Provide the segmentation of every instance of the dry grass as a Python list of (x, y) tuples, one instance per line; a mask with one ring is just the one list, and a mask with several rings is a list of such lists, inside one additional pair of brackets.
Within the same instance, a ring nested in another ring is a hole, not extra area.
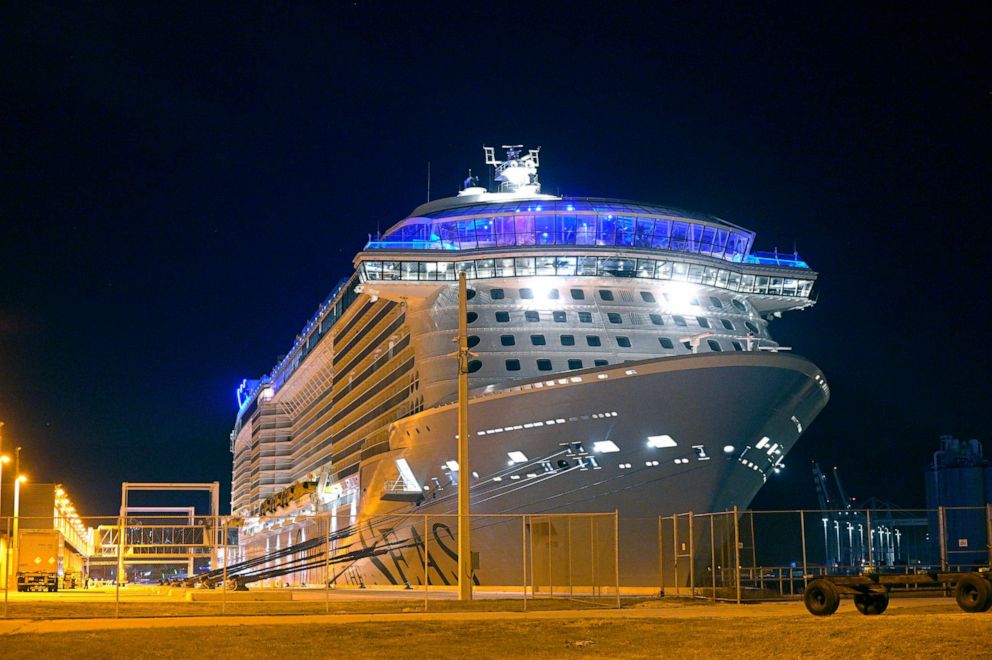
[(944, 609), (888, 613), (880, 617), (864, 617), (850, 610), (824, 619), (810, 617), (799, 605), (791, 615), (780, 617), (749, 617), (703, 608), (669, 618), (661, 610), (656, 619), (582, 619), (469, 621), (463, 622), (429, 620), (346, 625), (305, 625), (223, 626), (204, 628), (135, 629), (86, 633), (14, 635), (0, 637), (3, 658), (163, 658), (285, 658), (324, 655), (353, 658), (378, 657), (482, 658), (514, 656), (548, 658), (571, 657), (646, 658), (674, 656), (760, 658), (821, 655), (859, 657), (992, 657), (992, 615), (969, 615)]

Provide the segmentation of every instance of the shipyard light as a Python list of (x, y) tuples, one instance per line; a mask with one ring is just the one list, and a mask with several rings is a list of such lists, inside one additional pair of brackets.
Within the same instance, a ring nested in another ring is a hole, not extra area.
[(512, 451), (507, 454), (510, 460), (509, 463), (511, 465), (518, 463), (522, 463), (528, 460), (526, 456), (523, 452), (519, 451)]
[(735, 447), (732, 445), (725, 445), (723, 448), (724, 453), (729, 454), (733, 453), (735, 451)]
[(612, 453), (619, 452), (620, 449), (613, 441), (607, 440), (597, 441), (593, 443), (593, 450), (598, 453)]
[(457, 461), (453, 460), (448, 460), (446, 463), (447, 468), (451, 471), (454, 472), (459, 470), (459, 467)]
[(675, 447), (678, 445), (670, 435), (664, 434), (666, 435), (654, 436), (649, 436), (647, 439), (647, 445), (651, 448), (658, 448)]

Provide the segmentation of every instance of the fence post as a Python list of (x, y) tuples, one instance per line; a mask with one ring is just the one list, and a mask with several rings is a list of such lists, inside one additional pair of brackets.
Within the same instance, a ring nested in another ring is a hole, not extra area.
[(672, 517), (673, 523), (673, 563), (674, 583), (676, 596), (679, 596), (680, 587), (678, 571), (679, 556), (678, 537), (678, 525), (677, 523), (678, 515), (674, 513)]
[(869, 566), (874, 566), (874, 545), (871, 524), (871, 510), (866, 508), (866, 534), (869, 542), (868, 545), (868, 562)]
[(3, 571), (4, 593), (4, 597), (3, 618), (7, 618), (8, 614), (8, 600), (9, 584), (11, 553), (11, 518), (5, 518), (5, 541)]
[(429, 603), (429, 523), (428, 514), (424, 514), (424, 530), (423, 534), (424, 542), (424, 608), (425, 612), (428, 611)]
[[(223, 582), (222, 603), (222, 614), (226, 614), (226, 597), (228, 585), (227, 574), (228, 561), (227, 544), (227, 535), (228, 521), (225, 516), (222, 526), (222, 532), (221, 543), (224, 555), (222, 577)], [(217, 531), (215, 526), (214, 532), (215, 536)], [(215, 552), (215, 556), (219, 556), (219, 553)]]
[(712, 587), (711, 600), (716, 603), (716, 592), (717, 588), (716, 573), (715, 548), (714, 515), (712, 512), (709, 514), (710, 532), (711, 568), (711, 589)]
[(527, 575), (526, 526), (526, 514), (522, 514), (521, 519), (522, 543), (521, 547), (522, 553), (522, 563), (523, 571), (522, 575), (523, 579), (523, 608), (526, 613), (527, 609)]
[(734, 572), (735, 576), (736, 602), (739, 606), (741, 603), (741, 592), (740, 569), (740, 551), (738, 507), (735, 505), (733, 509), (734, 521), (734, 547), (735, 567)]
[(327, 531), (325, 537), (325, 580), (325, 613), (329, 613), (329, 596), (331, 581), (331, 568), (330, 564), (331, 554), (331, 519), (332, 513), (329, 509), (327, 512)]
[(615, 510), (614, 515), (614, 553), (615, 575), (616, 603), (617, 609), (621, 609), (619, 566), (619, 535), (618, 510)]
[(574, 600), (573, 583), (572, 552), (572, 514), (567, 514), (567, 544), (568, 578), (569, 598)]
[(689, 568), (689, 595), (691, 599), (695, 596), (694, 565), (694, 539), (693, 514), (690, 510), (688, 514), (688, 533), (689, 537), (688, 544)]
[(659, 587), (659, 595), (664, 597), (664, 576), (663, 553), (663, 519), (660, 514), (658, 517), (658, 541), (657, 545), (658, 551)]
[(115, 583), (115, 618), (119, 618), (119, 608), (120, 602), (119, 598), (121, 581), (125, 572), (123, 551), (124, 545), (125, 520), (123, 511), (122, 515), (119, 519), (118, 544), (118, 568)]
[(943, 571), (947, 571), (947, 559), (945, 510), (944, 507), (938, 507), (938, 517), (940, 540), (940, 554), (941, 568)]
[(986, 505), (986, 515), (987, 537), (988, 561), (989, 565), (992, 566), (992, 503)]
[(807, 575), (807, 547), (806, 540), (805, 519), (804, 510), (799, 511), (800, 516), (802, 544), (802, 567), (804, 590), (806, 585)]

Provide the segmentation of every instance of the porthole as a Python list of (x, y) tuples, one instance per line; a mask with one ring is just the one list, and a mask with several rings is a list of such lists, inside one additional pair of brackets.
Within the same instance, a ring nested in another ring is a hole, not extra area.
[(745, 321), (745, 325), (749, 331), (755, 334), (757, 334), (760, 332), (757, 326), (753, 323), (749, 321)]
[(601, 346), (601, 340), (599, 336), (594, 335), (590, 335), (586, 337), (587, 345), (593, 347), (597, 347)]
[(662, 347), (666, 349), (673, 349), (674, 345), (671, 339), (667, 337), (660, 337), (659, 342)]
[(507, 371), (519, 371), (521, 368), (520, 363), (518, 359), (506, 359), (505, 362), (505, 367)]
[(551, 314), (553, 314), (553, 322), (563, 323), (567, 321), (566, 312), (562, 311), (555, 311)]
[(743, 347), (740, 342), (736, 341), (732, 341), (732, 345), (735, 351), (743, 351)]
[(655, 296), (650, 292), (644, 291), (640, 291), (640, 295), (643, 301), (648, 303), (652, 303), (656, 302)]
[(620, 313), (608, 313), (607, 317), (610, 323), (615, 324), (622, 324), (622, 319)]
[(523, 288), (519, 290), (519, 297), (522, 299), (533, 299), (533, 293), (532, 289), (528, 288)]
[(475, 312), (469, 311), (471, 312), (467, 312), (466, 319), (467, 319), (467, 323), (471, 324), (478, 320), (478, 314)]
[(721, 352), (722, 348), (717, 340), (709, 339), (708, 338), (707, 343), (711, 351), (716, 352)]
[(737, 299), (732, 299), (731, 301), (733, 306), (737, 309), (742, 312), (746, 312), (746, 308), (745, 306), (742, 302)]
[(609, 362), (605, 359), (598, 359), (594, 360), (594, 366), (599, 367), (604, 366), (608, 366)]
[(530, 335), (531, 345), (538, 346), (542, 346), (546, 345), (546, 339), (544, 335)]
[(548, 291), (547, 295), (548, 299), (555, 300), (559, 299), (559, 293), (558, 289), (554, 288), (553, 288)]
[(562, 346), (575, 346), (575, 339), (573, 335), (560, 335), (560, 342)]
[(575, 370), (583, 368), (583, 364), (581, 359), (568, 359), (568, 366), (570, 370)]
[(468, 363), (468, 373), (474, 373), (478, 371), (482, 368), (482, 362), (479, 360), (470, 360)]
[(664, 325), (663, 317), (659, 314), (650, 314), (649, 316), (651, 321), (653, 325), (660, 326)]
[(506, 346), (511, 346), (515, 345), (515, 337), (512, 335), (501, 335), (500, 339), (501, 345)]
[(709, 328), (710, 326), (708, 319), (704, 317), (698, 316), (700, 317), (696, 317), (698, 323), (700, 327), (705, 328)]
[(735, 328), (733, 324), (730, 320), (726, 319), (721, 319), (721, 322), (724, 328), (728, 330), (734, 330)]
[(471, 301), (474, 297), (475, 298), (477, 291), (471, 288), (467, 288), (466, 293), (466, 299)]
[(504, 311), (500, 311), (495, 313), (495, 318), (497, 322), (503, 323), (507, 323), (510, 321), (509, 312)]
[(603, 289), (605, 290), (599, 290), (599, 294), (602, 301), (614, 301), (614, 296), (612, 291)]
[(584, 300), (585, 296), (584, 291), (580, 289), (571, 289), (570, 292), (571, 298), (574, 300)]
[(673, 316), (673, 322), (678, 326), (682, 327), (686, 327), (687, 323), (684, 317), (676, 315), (677, 316)]
[(491, 299), (496, 300), (501, 300), (505, 298), (505, 291), (501, 288), (493, 288), (490, 292)]
[(723, 309), (723, 304), (721, 300), (715, 296), (711, 296), (710, 301), (714, 308), (719, 309)]
[(619, 347), (624, 348), (631, 348), (631, 343), (629, 337), (623, 336), (617, 336), (616, 341)]
[(580, 323), (592, 323), (592, 312), (587, 312), (579, 311), (578, 315)]
[(540, 318), (538, 311), (529, 310), (525, 312), (525, 320), (528, 322), (539, 322)]
[(480, 343), (480, 336), (467, 336), (467, 344), (468, 348), (473, 348)]
[(552, 371), (552, 365), (551, 360), (547, 359), (538, 359), (536, 362), (539, 371)]

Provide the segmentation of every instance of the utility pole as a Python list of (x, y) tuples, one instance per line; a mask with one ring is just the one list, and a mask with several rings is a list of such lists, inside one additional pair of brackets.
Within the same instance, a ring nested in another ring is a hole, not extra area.
[(466, 274), (462, 271), (459, 275), (458, 292), (458, 349), (457, 353), (458, 369), (458, 564), (459, 601), (472, 601), (473, 591), (472, 577), (471, 528), (471, 514), (470, 491), (471, 470), (469, 456), (468, 399), (468, 362), (467, 327), (467, 289)]

